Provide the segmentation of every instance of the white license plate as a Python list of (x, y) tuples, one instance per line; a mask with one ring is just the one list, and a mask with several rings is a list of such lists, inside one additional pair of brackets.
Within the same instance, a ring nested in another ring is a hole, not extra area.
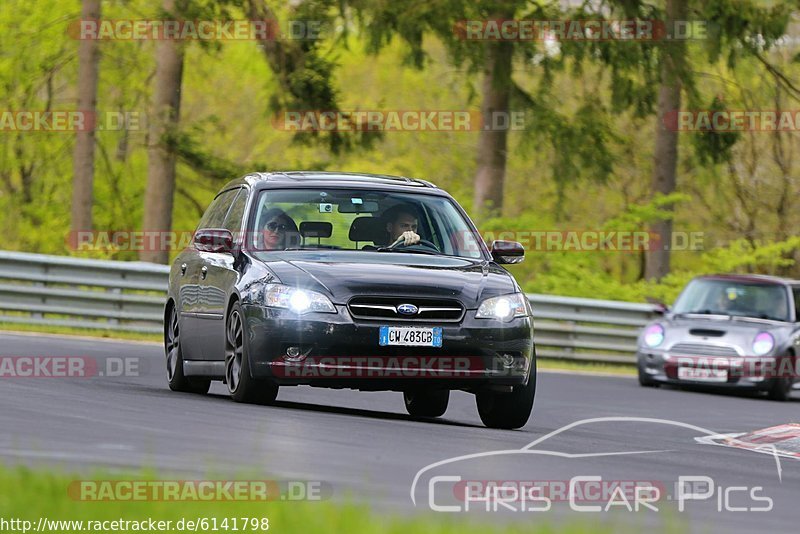
[(417, 346), (442, 347), (442, 327), (413, 327), (391, 326), (381, 326), (379, 333), (379, 346)]
[(687, 367), (678, 367), (678, 378), (684, 380), (689, 380), (709, 382), (727, 382), (728, 378), (728, 371), (724, 369), (711, 369)]

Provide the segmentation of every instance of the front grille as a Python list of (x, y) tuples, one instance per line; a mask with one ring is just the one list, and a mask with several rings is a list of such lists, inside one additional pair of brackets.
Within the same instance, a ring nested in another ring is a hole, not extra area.
[[(459, 322), (463, 317), (465, 310), (459, 301), (452, 299), (441, 299), (361, 296), (352, 298), (348, 303), (348, 309), (352, 317), (356, 319), (373, 320), (384, 320), (414, 322)], [(398, 312), (397, 307), (403, 304), (410, 304), (418, 307), (418, 312), (413, 315), (405, 315)]]
[(670, 348), (668, 352), (678, 354), (708, 356), (737, 357), (740, 355), (735, 348), (731, 347), (699, 343), (678, 343)]

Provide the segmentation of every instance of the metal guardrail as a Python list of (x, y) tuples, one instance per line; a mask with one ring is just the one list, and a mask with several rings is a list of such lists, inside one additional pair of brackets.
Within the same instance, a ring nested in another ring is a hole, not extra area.
[(165, 294), (169, 272), (169, 267), (150, 263), (95, 260), (46, 255), (0, 251), (0, 322), (157, 333), (163, 331), (161, 326)]
[(600, 363), (635, 364), (636, 341), (641, 327), (657, 316), (656, 306), (649, 304), (641, 304), (617, 301), (532, 294), (527, 294), (534, 310), (535, 336), (538, 357)]
[[(150, 263), (95, 260), (15, 252), (0, 251), (0, 323), (12, 323), (154, 333), (162, 332), (162, 315), (169, 271), (169, 267)], [(633, 364), (638, 329), (656, 316), (655, 306), (615, 301), (528, 294), (535, 316), (537, 351), (540, 357), (590, 362)]]

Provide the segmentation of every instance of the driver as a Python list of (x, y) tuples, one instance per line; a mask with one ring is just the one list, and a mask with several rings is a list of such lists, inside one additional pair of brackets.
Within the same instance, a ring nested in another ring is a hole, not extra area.
[(734, 310), (743, 306), (744, 297), (740, 296), (736, 289), (730, 288), (720, 292), (717, 298), (715, 312), (725, 314), (729, 314)]
[(386, 230), (388, 233), (390, 246), (402, 243), (403, 246), (408, 246), (416, 244), (421, 240), (420, 236), (416, 233), (418, 229), (418, 217), (415, 209), (408, 205), (401, 204), (392, 207), (385, 212), (383, 217), (386, 222)]

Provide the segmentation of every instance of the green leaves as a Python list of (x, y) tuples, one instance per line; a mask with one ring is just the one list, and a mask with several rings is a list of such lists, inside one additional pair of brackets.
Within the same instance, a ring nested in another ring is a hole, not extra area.
[[(696, 154), (702, 164), (717, 164), (729, 161), (732, 157), (732, 149), (739, 139), (741, 135), (738, 131), (719, 131), (715, 130), (712, 123), (711, 129), (707, 130), (693, 132), (692, 139)], [(727, 111), (723, 101), (716, 95), (707, 109), (710, 113)]]

